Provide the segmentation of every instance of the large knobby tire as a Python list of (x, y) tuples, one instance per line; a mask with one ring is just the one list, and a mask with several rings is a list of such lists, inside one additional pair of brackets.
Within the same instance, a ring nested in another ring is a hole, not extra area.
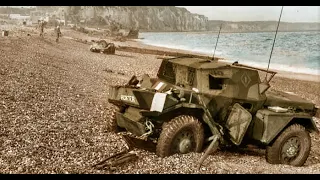
[(204, 130), (201, 122), (195, 117), (186, 115), (182, 115), (174, 118), (170, 121), (168, 123), (164, 124), (156, 147), (156, 154), (161, 157), (169, 156), (176, 153), (181, 154), (192, 152), (201, 152), (202, 150), (204, 139)]
[(108, 132), (112, 132), (117, 133), (119, 130), (116, 120), (116, 112), (119, 112), (119, 108), (118, 107), (114, 107), (109, 110), (111, 111), (109, 116), (107, 120), (107, 130)]
[(293, 124), (283, 131), (281, 134), (274, 142), (271, 146), (267, 146), (266, 151), (266, 162), (273, 164), (286, 164), (294, 166), (302, 166), (308, 158), (310, 152), (311, 146), (311, 139), (309, 133), (302, 125), (298, 124)]

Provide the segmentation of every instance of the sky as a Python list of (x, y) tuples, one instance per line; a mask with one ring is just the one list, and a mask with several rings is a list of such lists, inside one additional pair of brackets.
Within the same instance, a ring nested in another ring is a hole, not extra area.
[[(237, 21), (278, 21), (280, 14), (281, 10), (281, 6), (175, 6), (178, 7), (185, 7), (189, 12), (204, 15), (210, 20), (214, 20)], [(288, 22), (320, 22), (320, 6), (284, 6), (281, 18), (281, 21)]]

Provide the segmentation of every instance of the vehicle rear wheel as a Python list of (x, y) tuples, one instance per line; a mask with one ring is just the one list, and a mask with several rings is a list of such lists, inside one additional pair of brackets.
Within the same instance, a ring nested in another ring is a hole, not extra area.
[(201, 152), (203, 146), (204, 138), (204, 130), (201, 122), (195, 117), (186, 115), (182, 115), (174, 118), (170, 121), (164, 125), (157, 144), (156, 149), (156, 154), (161, 157), (165, 157), (174, 154), (178, 153), (179, 154), (183, 154), (191, 152)]
[(309, 134), (302, 125), (298, 124), (293, 124), (283, 131), (281, 134), (274, 142), (271, 146), (267, 146), (266, 151), (266, 162), (273, 164), (286, 164), (296, 166), (302, 166), (308, 158), (310, 152), (311, 146), (311, 139)]

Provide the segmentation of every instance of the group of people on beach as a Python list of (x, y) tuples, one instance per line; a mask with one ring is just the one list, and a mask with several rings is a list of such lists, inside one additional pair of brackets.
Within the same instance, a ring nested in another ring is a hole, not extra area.
[[(47, 23), (47, 22), (43, 20), (39, 20), (38, 23), (38, 27), (40, 35), (40, 37), (44, 37), (44, 29)], [(61, 36), (60, 24), (59, 26), (60, 23), (55, 23), (58, 25), (56, 25), (54, 30), (55, 32), (56, 38), (56, 42), (59, 42), (59, 39)]]

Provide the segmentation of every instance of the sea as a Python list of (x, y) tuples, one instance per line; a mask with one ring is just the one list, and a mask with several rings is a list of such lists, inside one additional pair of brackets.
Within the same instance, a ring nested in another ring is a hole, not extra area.
[[(315, 75), (320, 75), (320, 31), (307, 32), (278, 32), (275, 38), (275, 33), (276, 32), (237, 33), (199, 32), (143, 32), (139, 33), (139, 39), (142, 43), (155, 46), (171, 48), (185, 50), (198, 53), (202, 53), (209, 56), (222, 57), (228, 62), (233, 62), (238, 61), (239, 63), (261, 68), (267, 69), (269, 60), (270, 60), (269, 68), (273, 70), (283, 71)], [(274, 47), (272, 52), (272, 46), (275, 39)]]

